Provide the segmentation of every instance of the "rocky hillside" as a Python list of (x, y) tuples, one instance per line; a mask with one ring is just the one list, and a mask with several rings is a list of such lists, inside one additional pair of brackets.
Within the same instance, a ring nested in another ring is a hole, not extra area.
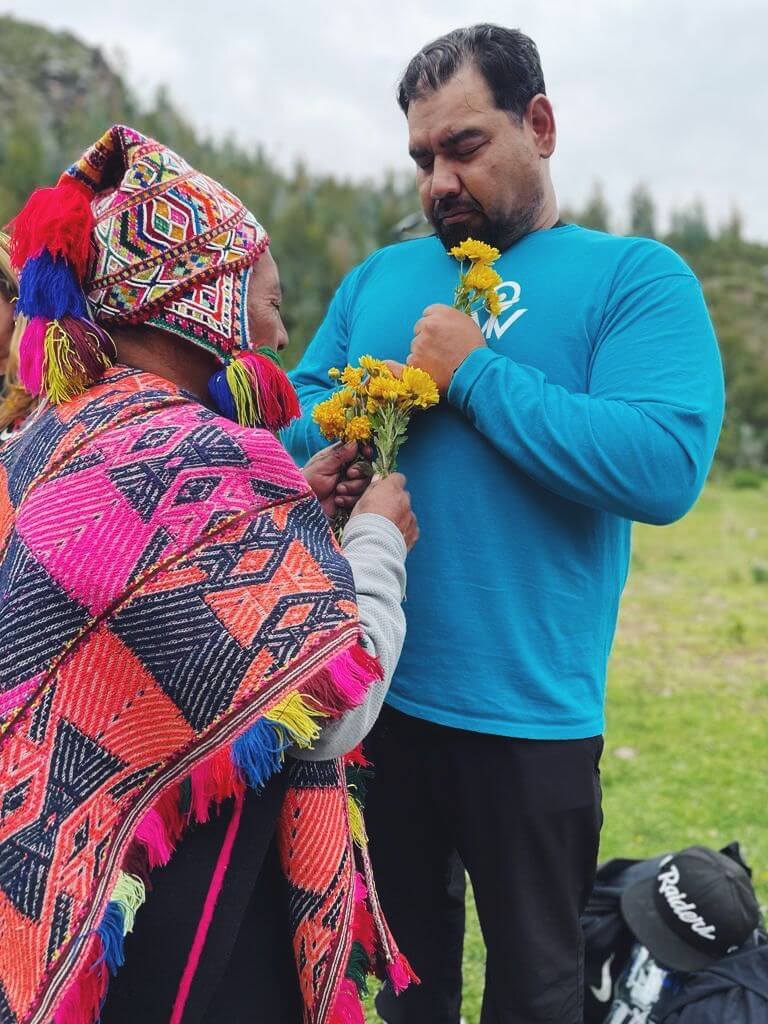
[(83, 138), (96, 138), (107, 124), (134, 116), (136, 107), (126, 87), (98, 50), (87, 46), (68, 32), (55, 32), (2, 15), (0, 22), (0, 217), (6, 216), (32, 181), (52, 181), (65, 163), (80, 153)]

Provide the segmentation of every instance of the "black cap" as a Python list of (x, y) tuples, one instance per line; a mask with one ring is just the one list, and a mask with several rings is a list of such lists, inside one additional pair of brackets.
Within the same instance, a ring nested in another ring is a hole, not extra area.
[(747, 872), (731, 858), (706, 847), (692, 846), (663, 860), (655, 877), (643, 880), (629, 887), (622, 895), (621, 907), (624, 918), (635, 936), (644, 944), (659, 963), (674, 970), (689, 972), (702, 969), (743, 945), (760, 921), (759, 906)]

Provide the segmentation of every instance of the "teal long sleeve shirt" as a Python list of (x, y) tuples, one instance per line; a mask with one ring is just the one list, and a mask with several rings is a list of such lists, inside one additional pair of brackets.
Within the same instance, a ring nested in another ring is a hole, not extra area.
[[(406, 644), (387, 700), (401, 711), (448, 726), (528, 738), (580, 738), (602, 732), (606, 668), (629, 562), (632, 520), (663, 525), (682, 517), (695, 501), (709, 472), (723, 416), (723, 378), (717, 344), (698, 282), (686, 264), (668, 248), (649, 240), (619, 238), (569, 225), (528, 235), (499, 257), (501, 314), (478, 318), (487, 346), (471, 353), (454, 375), (447, 397), (437, 408), (414, 416), (399, 467), (407, 474), (422, 537), (409, 558)], [(306, 458), (324, 443), (311, 419), (311, 409), (333, 390), (326, 371), (367, 354), (405, 361), (416, 321), (431, 302), (451, 303), (459, 267), (433, 237), (381, 249), (347, 276), (293, 378), (305, 413), (283, 436), (297, 460)]]

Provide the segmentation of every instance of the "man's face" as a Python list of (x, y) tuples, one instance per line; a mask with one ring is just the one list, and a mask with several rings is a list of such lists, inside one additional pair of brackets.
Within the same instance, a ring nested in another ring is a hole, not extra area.
[(266, 250), (253, 267), (250, 277), (247, 300), (247, 309), (250, 340), (253, 348), (266, 346), (278, 352), (282, 351), (290, 341), (280, 313), (282, 294), (277, 266), (270, 252)]
[[(543, 201), (543, 156), (547, 156), (534, 128), (535, 120), (527, 113), (521, 124), (510, 114), (497, 108), (485, 79), (472, 65), (465, 65), (444, 85), (411, 102), (408, 113), (409, 150), (417, 166), (417, 182), (424, 211), (447, 249), (469, 237), (477, 238), (504, 249), (533, 229)], [(541, 97), (547, 109), (552, 112), (545, 97)]]

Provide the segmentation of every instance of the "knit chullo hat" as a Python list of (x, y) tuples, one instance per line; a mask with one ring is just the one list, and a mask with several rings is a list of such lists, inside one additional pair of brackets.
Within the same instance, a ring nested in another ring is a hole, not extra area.
[(115, 359), (115, 348), (108, 332), (110, 325), (146, 323), (181, 337), (213, 354), (222, 364), (209, 383), (210, 396), (221, 413), (245, 425), (262, 425), (276, 431), (299, 414), (298, 400), (273, 351), (254, 347), (248, 331), (247, 292), (251, 269), (270, 243), (265, 230), (239, 200), (219, 183), (192, 168), (173, 151), (133, 129), (116, 124), (60, 177), (56, 187), (36, 190), (13, 223), (11, 256), (20, 274), (18, 311), (30, 319), (20, 345), (20, 376), (27, 390), (57, 403), (71, 399), (92, 384)]

